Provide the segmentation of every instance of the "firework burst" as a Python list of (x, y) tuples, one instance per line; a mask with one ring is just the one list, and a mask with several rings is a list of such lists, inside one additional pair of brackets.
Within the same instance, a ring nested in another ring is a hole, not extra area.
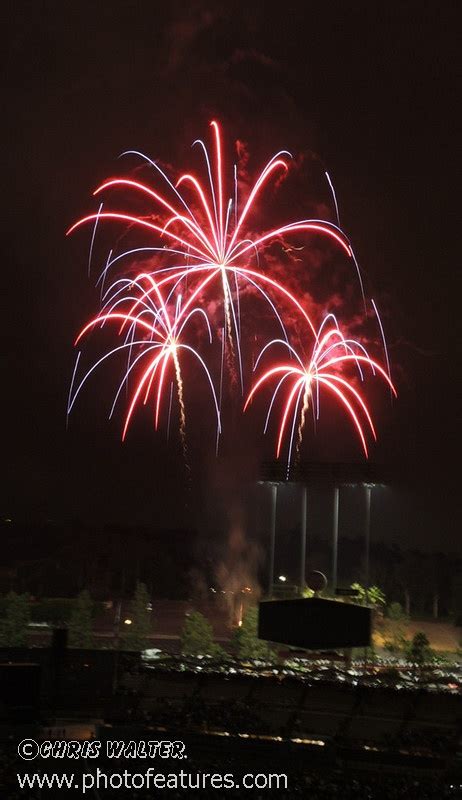
[[(234, 170), (234, 190), (230, 198), (225, 195), (221, 136), (218, 122), (211, 121), (214, 140), (214, 154), (213, 163), (205, 144), (201, 139), (193, 143), (201, 148), (205, 158), (208, 180), (204, 183), (191, 173), (183, 173), (174, 185), (159, 165), (140, 153), (135, 153), (157, 171), (173, 196), (171, 200), (144, 183), (127, 178), (116, 178), (106, 181), (95, 190), (94, 195), (98, 196), (110, 189), (129, 190), (147, 198), (154, 204), (155, 210), (150, 216), (138, 216), (116, 211), (103, 211), (101, 205), (96, 213), (81, 218), (69, 229), (68, 234), (84, 224), (93, 222), (95, 226), (101, 222), (110, 220), (146, 230), (160, 240), (168, 241), (163, 247), (149, 247), (128, 251), (125, 255), (155, 250), (166, 256), (182, 257), (186, 263), (162, 268), (162, 271), (171, 271), (173, 280), (179, 280), (192, 271), (211, 271), (220, 277), (225, 326), (232, 357), (236, 344), (241, 386), (243, 382), (240, 346), (239, 299), (239, 278), (258, 288), (267, 299), (266, 287), (261, 271), (249, 271), (249, 260), (258, 256), (260, 250), (276, 240), (283, 240), (292, 234), (317, 234), (327, 237), (340, 246), (348, 257), (353, 259), (354, 255), (348, 239), (338, 226), (325, 220), (305, 219), (290, 222), (276, 227), (257, 237), (252, 237), (248, 228), (257, 200), (270, 180), (281, 172), (288, 172), (290, 155), (289, 151), (279, 151), (268, 161), (255, 182), (241, 208), (238, 195), (237, 170)], [(104, 275), (112, 264), (124, 256), (119, 256), (105, 266)], [(191, 199), (184, 193), (188, 188)]]
[(181, 357), (186, 353), (191, 353), (204, 372), (210, 389), (217, 418), (217, 431), (221, 430), (219, 409), (212, 377), (204, 360), (196, 348), (183, 340), (194, 316), (202, 317), (205, 323), (210, 344), (212, 341), (212, 332), (208, 318), (204, 309), (189, 302), (182, 304), (182, 296), (178, 293), (173, 303), (170, 295), (166, 299), (152, 274), (142, 273), (134, 279), (121, 278), (112, 285), (100, 314), (85, 325), (75, 341), (76, 346), (86, 334), (96, 327), (102, 327), (111, 322), (116, 323), (117, 335), (122, 338), (122, 343), (113, 348), (93, 364), (83, 377), (72, 396), (69, 406), (69, 412), (81, 390), (94, 370), (110, 357), (123, 351), (127, 352), (127, 364), (125, 372), (117, 390), (110, 413), (111, 417), (117, 402), (132, 373), (137, 376), (126, 415), (122, 435), (124, 440), (136, 406), (141, 404), (146, 405), (151, 395), (155, 396), (155, 428), (157, 429), (169, 371), (173, 371), (176, 384), (180, 411), (180, 431), (184, 450), (186, 449), (185, 436), (186, 418), (183, 381), (180, 364)]
[[(181, 360), (188, 351), (205, 374), (217, 418), (217, 443), (221, 428), (221, 405), (224, 363), (229, 371), (231, 389), (244, 388), (245, 378), (242, 355), (241, 297), (244, 286), (252, 296), (261, 296), (280, 327), (282, 338), (268, 341), (257, 360), (257, 368), (264, 353), (273, 353), (278, 345), (285, 347), (293, 363), (273, 366), (259, 378), (248, 395), (245, 408), (262, 385), (278, 377), (267, 418), (265, 430), (280, 388), (290, 386), (279, 430), (277, 452), (279, 458), (290, 421), (288, 464), (299, 449), (309, 406), (319, 415), (319, 390), (328, 391), (344, 406), (360, 437), (365, 454), (367, 450), (364, 421), (375, 435), (370, 413), (360, 392), (344, 374), (352, 365), (362, 380), (365, 367), (382, 376), (395, 392), (388, 373), (367, 354), (360, 343), (344, 337), (333, 315), (329, 314), (318, 331), (300, 298), (260, 263), (267, 248), (277, 241), (285, 249), (290, 236), (324, 236), (340, 249), (357, 270), (364, 299), (364, 290), (355, 256), (347, 236), (339, 227), (338, 207), (333, 184), (326, 173), (335, 206), (337, 224), (322, 219), (301, 219), (281, 224), (255, 236), (256, 205), (270, 181), (287, 175), (291, 154), (281, 150), (268, 161), (242, 202), (239, 196), (238, 171), (234, 164), (232, 191), (227, 192), (227, 173), (223, 158), (219, 123), (211, 122), (213, 147), (210, 154), (203, 140), (193, 142), (203, 153), (206, 176), (204, 181), (189, 171), (173, 182), (160, 165), (137, 151), (127, 151), (152, 169), (163, 184), (163, 191), (133, 178), (115, 177), (100, 184), (93, 194), (98, 197), (119, 191), (149, 201), (149, 213), (142, 215), (106, 209), (102, 202), (97, 212), (81, 218), (69, 229), (68, 234), (85, 224), (93, 223), (89, 260), (90, 267), (97, 229), (102, 222), (113, 222), (149, 235), (150, 241), (115, 255), (111, 251), (97, 282), (101, 285), (102, 311), (80, 331), (76, 344), (91, 330), (114, 322), (121, 343), (106, 353), (77, 381), (78, 355), (71, 386), (68, 412), (93, 371), (112, 355), (126, 351), (127, 364), (112, 405), (111, 416), (123, 389), (133, 383), (121, 438), (125, 437), (136, 406), (153, 401), (156, 429), (165, 403), (166, 385), (175, 383), (178, 397), (181, 439), (186, 453), (185, 429), (186, 415)], [(220, 332), (221, 348), (220, 390), (217, 397), (211, 372), (191, 332), (198, 333), (191, 319), (201, 317), (212, 344), (212, 328), (207, 310), (211, 302), (223, 309), (221, 319), (212, 320)], [(146, 256), (155, 257), (155, 268), (138, 274), (136, 278), (123, 276), (104, 289), (111, 268)], [(309, 361), (300, 356), (292, 343), (292, 313), (289, 321), (284, 309), (289, 304), (313, 343)]]
[(369, 409), (361, 393), (355, 386), (352, 376), (345, 374), (351, 366), (355, 369), (360, 381), (364, 381), (364, 368), (382, 377), (388, 384), (392, 392), (396, 397), (396, 390), (389, 376), (379, 364), (371, 358), (360, 343), (344, 336), (334, 316), (330, 314), (326, 317), (315, 338), (310, 358), (305, 360), (291, 344), (281, 339), (273, 339), (265, 345), (258, 356), (255, 366), (256, 371), (264, 354), (272, 351), (278, 346), (286, 349), (293, 360), (272, 366), (259, 377), (250, 391), (244, 407), (244, 411), (254, 396), (265, 384), (277, 381), (271, 398), (264, 427), (266, 433), (278, 394), (286, 392), (277, 436), (276, 457), (280, 457), (284, 439), (288, 437), (288, 451), (287, 462), (289, 470), (294, 448), (295, 433), (297, 429), (296, 447), (298, 451), (305, 427), (306, 413), (311, 405), (315, 420), (320, 418), (320, 390), (327, 391), (343, 406), (356, 430), (366, 458), (368, 454), (365, 429), (365, 423), (375, 440), (376, 433)]

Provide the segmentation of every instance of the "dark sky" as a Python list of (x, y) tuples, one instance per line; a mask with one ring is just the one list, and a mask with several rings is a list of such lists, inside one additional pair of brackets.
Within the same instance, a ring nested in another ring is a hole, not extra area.
[[(93, 3), (17, 2), (11, 5), (3, 38), (3, 228), (4, 322), (3, 441), (7, 477), (2, 483), (1, 512), (12, 515), (79, 516), (85, 519), (153, 520), (159, 524), (183, 524), (193, 512), (198, 523), (209, 493), (217, 491), (213, 466), (197, 458), (201, 475), (192, 478), (195, 501), (184, 514), (185, 472), (177, 447), (168, 449), (146, 421), (136, 424), (132, 437), (121, 447), (119, 425), (105, 424), (98, 397), (86, 400), (66, 433), (65, 408), (73, 357), (72, 340), (84, 321), (97, 311), (98, 297), (86, 274), (88, 235), (65, 239), (65, 229), (82, 213), (96, 209), (90, 194), (99, 181), (115, 172), (118, 153), (130, 147), (172, 163), (187, 162), (190, 144), (214, 116), (223, 121), (229, 146), (238, 137), (248, 142), (257, 165), (282, 146), (296, 153), (315, 152), (335, 178), (343, 225), (356, 247), (369, 291), (380, 302), (400, 397), (392, 408), (380, 404), (377, 420), (380, 440), (372, 459), (396, 465), (396, 491), (381, 526), (409, 543), (460, 550), (459, 455), (459, 292), (460, 250), (458, 216), (460, 149), (457, 30), (461, 28), (457, 2), (335, 5), (291, 2), (270, 8), (270, 3), (134, 2)], [(336, 455), (327, 430), (315, 446), (316, 457)], [(234, 456), (218, 473), (240, 469)], [(258, 454), (249, 455), (249, 475)], [(339, 458), (349, 457), (342, 444)], [(93, 390), (104, 394), (102, 382)]]

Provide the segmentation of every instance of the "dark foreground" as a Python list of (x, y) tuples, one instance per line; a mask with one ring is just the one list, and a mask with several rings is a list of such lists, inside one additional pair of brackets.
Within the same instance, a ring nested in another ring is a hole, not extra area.
[[(38, 650), (9, 653), (4, 666), (18, 664), (9, 677), (12, 692), (4, 705), (0, 733), (2, 748), (0, 767), (0, 798), (8, 800), (74, 797), (107, 798), (231, 798), (342, 798), (360, 800), (462, 798), (462, 715), (458, 690), (442, 693), (417, 685), (412, 689), (370, 684), (367, 676), (342, 682), (314, 669), (302, 678), (265, 668), (214, 670), (203, 662), (143, 665), (137, 655), (96, 651), (69, 651), (54, 656)], [(97, 740), (103, 744), (97, 759), (41, 758), (28, 763), (17, 757), (18, 742), (26, 738), (37, 740)], [(107, 758), (105, 744), (107, 739), (129, 741), (184, 741), (187, 760)], [(24, 675), (37, 676), (37, 693), (30, 692), (29, 706), (24, 705), (27, 694)], [(233, 774), (233, 787), (212, 781), (212, 776)], [(70, 777), (75, 782), (58, 788), (53, 775)], [(153, 785), (153, 773), (169, 774), (171, 779)], [(252, 787), (244, 786), (244, 775), (260, 776)], [(18, 782), (27, 774), (32, 782), (21, 790)], [(87, 785), (84, 793), (81, 785), (85, 774)], [(151, 767), (150, 785), (145, 775)]]

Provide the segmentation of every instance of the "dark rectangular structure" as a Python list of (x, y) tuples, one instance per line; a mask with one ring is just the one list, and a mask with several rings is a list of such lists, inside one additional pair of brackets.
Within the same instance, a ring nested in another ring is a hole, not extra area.
[(40, 673), (41, 669), (39, 663), (0, 663), (0, 720), (12, 722), (32, 722), (38, 720), (39, 710), (40, 688)]
[(258, 635), (260, 639), (306, 649), (321, 650), (369, 646), (371, 639), (371, 609), (361, 605), (314, 597), (315, 598), (267, 601), (259, 602), (259, 616)]

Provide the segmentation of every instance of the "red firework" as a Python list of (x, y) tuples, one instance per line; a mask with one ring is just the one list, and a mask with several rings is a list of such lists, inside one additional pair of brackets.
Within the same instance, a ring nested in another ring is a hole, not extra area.
[(307, 412), (310, 406), (316, 419), (320, 416), (320, 390), (329, 391), (347, 412), (359, 436), (366, 458), (368, 454), (364, 424), (365, 420), (375, 440), (376, 434), (372, 419), (364, 398), (355, 386), (351, 376), (344, 377), (342, 368), (352, 367), (357, 369), (361, 382), (364, 378), (362, 367), (370, 368), (372, 374), (378, 373), (389, 385), (392, 392), (396, 397), (396, 390), (388, 375), (380, 365), (370, 357), (364, 347), (358, 342), (343, 335), (333, 314), (327, 316), (315, 338), (310, 359), (304, 360), (292, 345), (281, 339), (269, 341), (262, 350), (255, 365), (256, 370), (264, 353), (274, 349), (276, 345), (284, 346), (294, 361), (272, 366), (263, 373), (252, 388), (244, 405), (244, 411), (256, 393), (265, 384), (277, 378), (277, 384), (272, 395), (265, 423), (266, 431), (276, 399), (281, 389), (286, 391), (277, 440), (276, 457), (279, 458), (284, 438), (289, 429), (288, 468), (291, 461), (297, 424), (297, 447), (301, 443)]
[[(299, 440), (303, 429), (305, 409), (315, 387), (318, 396), (320, 386), (331, 392), (347, 410), (359, 434), (366, 456), (367, 450), (364, 432), (358, 414), (362, 414), (375, 434), (366, 402), (355, 388), (338, 373), (351, 363), (361, 370), (365, 363), (388, 381), (394, 393), (389, 375), (361, 349), (361, 345), (344, 338), (336, 324), (324, 332), (324, 322), (318, 334), (303, 304), (281, 281), (264, 272), (259, 265), (259, 255), (273, 240), (284, 240), (292, 234), (316, 234), (329, 238), (358, 267), (348, 239), (340, 227), (326, 220), (303, 219), (281, 224), (254, 238), (249, 227), (258, 199), (271, 178), (288, 170), (289, 153), (281, 150), (269, 160), (242, 204), (238, 197), (237, 171), (235, 166), (233, 197), (226, 198), (220, 128), (215, 120), (211, 124), (214, 144), (212, 161), (203, 140), (196, 140), (204, 155), (207, 175), (205, 183), (191, 173), (182, 174), (174, 184), (159, 165), (140, 153), (136, 154), (152, 167), (166, 186), (166, 195), (139, 181), (121, 177), (105, 181), (93, 194), (99, 195), (111, 189), (128, 190), (154, 203), (154, 211), (147, 217), (114, 210), (100, 210), (77, 221), (67, 233), (89, 222), (94, 224), (90, 258), (97, 226), (102, 221), (113, 221), (146, 231), (156, 241), (113, 256), (111, 252), (99, 280), (103, 289), (107, 274), (115, 263), (127, 258), (153, 252), (169, 262), (135, 277), (117, 279), (105, 293), (102, 312), (84, 327), (77, 340), (90, 330), (109, 321), (118, 321), (118, 334), (125, 337), (123, 343), (109, 351), (89, 369), (74, 391), (77, 362), (71, 387), (68, 410), (72, 408), (77, 396), (91, 374), (106, 358), (125, 348), (129, 354), (127, 368), (116, 395), (111, 412), (131, 374), (137, 374), (123, 429), (123, 438), (137, 403), (146, 404), (155, 388), (155, 423), (157, 428), (169, 364), (173, 367), (179, 402), (182, 437), (185, 429), (185, 411), (179, 354), (189, 350), (205, 372), (217, 414), (217, 431), (221, 427), (219, 405), (210, 372), (197, 347), (183, 340), (192, 315), (203, 315), (212, 341), (212, 333), (204, 304), (220, 297), (223, 309), (223, 345), (228, 347), (228, 365), (232, 373), (237, 359), (242, 390), (244, 385), (241, 351), (240, 289), (245, 284), (265, 299), (280, 324), (284, 339), (268, 342), (263, 351), (273, 351), (276, 341), (282, 342), (299, 364), (273, 366), (260, 378), (250, 392), (246, 405), (260, 386), (274, 376), (280, 378), (271, 402), (271, 409), (280, 387), (289, 377), (291, 386), (279, 432), (277, 450), (279, 456), (289, 417), (293, 414), (288, 461), (292, 456), (296, 418), (301, 414)], [(293, 306), (314, 342), (310, 364), (304, 365), (291, 344), (283, 309), (279, 302), (283, 298)], [(255, 256), (257, 264), (253, 268), (250, 262)], [(335, 200), (332, 183), (327, 177)]]

